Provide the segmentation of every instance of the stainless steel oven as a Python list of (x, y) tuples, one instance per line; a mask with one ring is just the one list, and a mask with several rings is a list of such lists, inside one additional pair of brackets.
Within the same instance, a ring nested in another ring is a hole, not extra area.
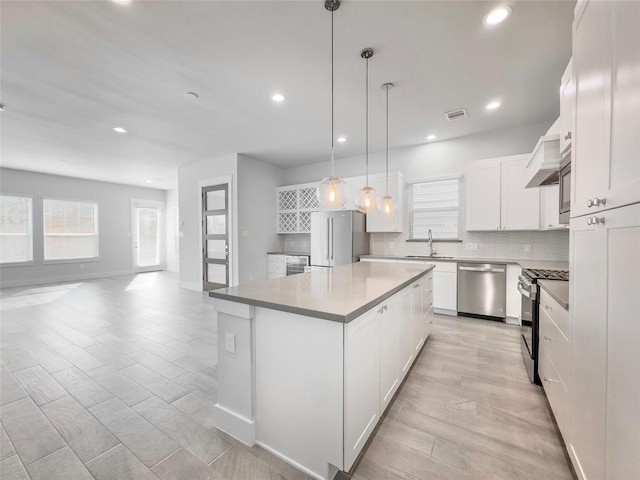
[(521, 351), (524, 362), (531, 381), (539, 385), (541, 384), (538, 374), (539, 317), (539, 286), (537, 282), (542, 279), (568, 281), (569, 279), (569, 272), (565, 270), (557, 270), (523, 269), (518, 281), (518, 289), (522, 296), (521, 311)]
[(287, 276), (305, 272), (305, 267), (309, 265), (310, 255), (286, 255), (286, 274)]

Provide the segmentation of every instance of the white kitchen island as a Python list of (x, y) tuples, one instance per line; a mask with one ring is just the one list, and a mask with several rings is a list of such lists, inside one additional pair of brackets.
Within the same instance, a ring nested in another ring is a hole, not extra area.
[(212, 291), (218, 324), (218, 401), (215, 406), (215, 425), (247, 445), (257, 444), (314, 478), (329, 480), (340, 470), (349, 471), (423, 346), (433, 322), (432, 265), (410, 265), (367, 263), (363, 262), (241, 286)]

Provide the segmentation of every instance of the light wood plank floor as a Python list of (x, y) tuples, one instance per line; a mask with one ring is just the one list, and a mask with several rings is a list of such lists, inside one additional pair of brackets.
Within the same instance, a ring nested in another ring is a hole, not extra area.
[[(5, 289), (1, 291), (0, 477), (4, 480), (150, 479), (301, 480), (307, 477), (258, 447), (247, 448), (213, 427), (211, 410), (217, 395), (216, 362), (216, 331), (210, 299), (204, 294), (178, 288), (177, 276), (163, 272), (51, 285)], [(355, 470), (337, 477), (356, 480), (403, 479), (574, 479), (541, 389), (529, 383), (520, 357), (518, 328), (493, 322), (437, 316), (433, 333)]]

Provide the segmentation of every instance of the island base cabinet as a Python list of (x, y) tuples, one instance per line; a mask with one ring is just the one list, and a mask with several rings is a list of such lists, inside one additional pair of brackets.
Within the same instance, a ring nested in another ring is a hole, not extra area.
[(379, 400), (379, 386), (378, 315), (378, 311), (370, 311), (352, 322), (347, 324), (345, 328), (345, 354), (344, 383), (345, 387), (344, 440), (344, 470), (348, 471), (352, 466), (378, 421), (380, 417)]

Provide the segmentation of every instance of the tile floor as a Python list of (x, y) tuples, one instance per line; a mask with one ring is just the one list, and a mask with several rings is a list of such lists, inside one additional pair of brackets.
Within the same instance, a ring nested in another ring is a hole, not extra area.
[[(205, 294), (178, 288), (176, 275), (162, 272), (51, 285), (5, 289), (0, 292), (1, 323), (0, 408), (0, 477), (4, 480), (160, 479), (293, 480), (309, 478), (258, 447), (247, 448), (213, 427), (211, 410), (217, 394), (216, 365), (216, 330), (210, 301)], [(517, 328), (493, 322), (437, 316), (433, 333), (354, 471), (337, 477), (356, 480), (433, 479), (574, 479), (541, 389), (529, 383), (520, 357)]]

